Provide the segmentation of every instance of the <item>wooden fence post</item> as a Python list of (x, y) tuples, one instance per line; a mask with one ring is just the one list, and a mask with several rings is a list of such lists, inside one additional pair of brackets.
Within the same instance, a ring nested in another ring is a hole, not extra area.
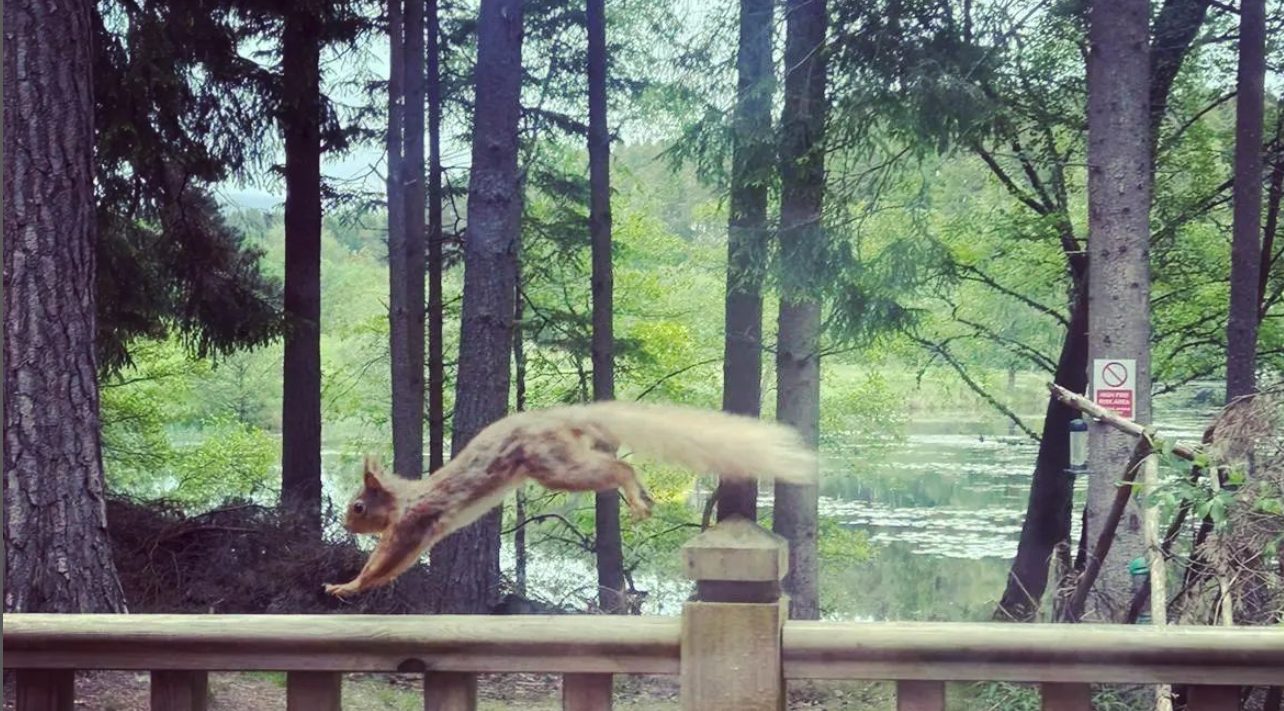
[(70, 669), (21, 669), (16, 672), (16, 711), (72, 711), (74, 706), (75, 671)]
[(157, 670), (151, 672), (150, 697), (150, 707), (152, 711), (206, 711), (208, 696), (208, 673), (202, 670)]
[(782, 626), (788, 615), (788, 602), (781, 592), (780, 582), (787, 570), (787, 547), (782, 539), (745, 518), (735, 517), (724, 520), (691, 540), (683, 548), (686, 575), (697, 584), (696, 599), (683, 605), (680, 672), (682, 710), (689, 711), (781, 711), (784, 707), (785, 686), (782, 673), (781, 640)]

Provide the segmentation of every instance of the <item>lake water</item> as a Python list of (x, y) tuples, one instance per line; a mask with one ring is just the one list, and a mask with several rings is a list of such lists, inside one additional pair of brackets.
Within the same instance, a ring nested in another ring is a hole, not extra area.
[[(1010, 434), (1005, 420), (962, 417), (914, 423), (901, 439), (863, 441), (830, 435), (822, 444), (823, 476), (819, 514), (845, 527), (864, 532), (873, 554), (860, 562), (837, 555), (822, 561), (821, 592), (823, 613), (826, 618), (868, 620), (981, 620), (989, 617), (1002, 590), (1022, 526), (1037, 444), (1019, 433)], [(591, 560), (553, 556), (534, 549), (528, 566), (531, 594), (553, 602), (577, 607), (592, 596), (596, 577)], [(1213, 404), (1200, 404), (1199, 392), (1220, 391), (1220, 384), (1204, 382), (1156, 400), (1156, 425), (1163, 436), (1196, 443), (1217, 409)], [(657, 561), (635, 575), (636, 586), (649, 592), (645, 611), (652, 614), (677, 614), (691, 587), (678, 575), (676, 559)], [(505, 538), (501, 564), (510, 574), (513, 566), (511, 541)], [(1081, 508), (1087, 481), (1081, 476), (1076, 483), (1076, 512)], [(760, 496), (760, 510), (770, 509), (770, 490)], [(1074, 516), (1074, 535), (1077, 541), (1079, 516)], [(1031, 415), (1025, 421), (1037, 423), (1041, 415)]]

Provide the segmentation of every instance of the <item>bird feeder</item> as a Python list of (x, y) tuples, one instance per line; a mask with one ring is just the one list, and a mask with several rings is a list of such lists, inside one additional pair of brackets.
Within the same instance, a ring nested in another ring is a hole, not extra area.
[(1080, 418), (1073, 418), (1069, 424), (1069, 473), (1077, 474), (1086, 472), (1088, 455), (1088, 425)]

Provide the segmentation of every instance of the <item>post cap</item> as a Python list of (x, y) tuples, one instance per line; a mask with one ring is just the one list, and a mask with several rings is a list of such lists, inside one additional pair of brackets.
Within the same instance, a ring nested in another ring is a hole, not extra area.
[(736, 516), (719, 522), (683, 545), (684, 570), (689, 580), (699, 581), (763, 582), (778, 583), (788, 571), (788, 547), (785, 540), (744, 517)]

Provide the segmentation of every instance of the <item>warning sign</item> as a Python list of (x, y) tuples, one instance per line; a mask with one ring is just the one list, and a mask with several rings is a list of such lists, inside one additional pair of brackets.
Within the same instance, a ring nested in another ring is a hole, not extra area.
[(1124, 418), (1132, 419), (1134, 415), (1134, 407), (1136, 388), (1136, 359), (1119, 359), (1105, 358), (1094, 360), (1093, 381), (1094, 401), (1105, 408), (1114, 411)]

